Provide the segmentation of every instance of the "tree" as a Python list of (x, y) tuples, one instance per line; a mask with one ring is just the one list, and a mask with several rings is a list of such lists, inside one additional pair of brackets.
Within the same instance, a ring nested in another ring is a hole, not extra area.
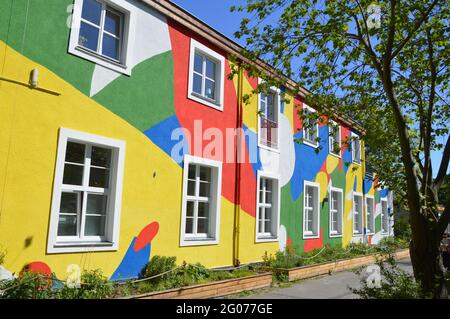
[[(385, 0), (372, 4), (371, 0), (340, 1), (294, 0), (248, 0), (245, 6), (232, 7), (231, 11), (245, 12), (248, 16), (241, 21), (241, 28), (234, 35), (244, 40), (247, 47), (242, 51), (247, 61), (265, 61), (277, 69), (274, 74), (268, 75), (258, 70), (255, 62), (236, 62), (235, 73), (240, 66), (255, 76), (264, 77), (267, 85), (283, 85), (288, 77), (297, 81), (298, 85), (291, 89), (293, 94), (301, 92), (301, 87), (307, 87), (312, 93), (307, 95), (306, 102), (328, 117), (333, 113), (348, 115), (363, 125), (366, 131), (364, 138), (368, 146), (367, 161), (388, 187), (404, 197), (410, 212), (409, 218), (412, 234), (410, 249), (415, 278), (422, 283), (423, 293), (431, 293), (438, 298), (443, 288), (443, 270), (440, 266), (439, 244), (445, 229), (450, 220), (450, 198), (447, 194), (444, 212), (439, 216), (437, 212), (438, 194), (443, 185), (450, 158), (449, 125), (449, 87), (450, 35), (448, 2), (443, 0)], [(431, 160), (431, 151), (444, 149), (437, 175), (433, 180), (433, 166)], [(438, 137), (448, 136), (445, 145), (440, 144)], [(303, 119), (308, 116), (300, 112)]]

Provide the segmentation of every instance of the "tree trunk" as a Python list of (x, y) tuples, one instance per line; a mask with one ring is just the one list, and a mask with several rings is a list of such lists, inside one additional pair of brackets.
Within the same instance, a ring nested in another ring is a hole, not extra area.
[(441, 236), (437, 235), (434, 225), (427, 221), (424, 213), (418, 215), (414, 214), (410, 214), (410, 222), (413, 236), (410, 245), (410, 254), (415, 278), (421, 285), (424, 297), (439, 298), (447, 298), (447, 294), (444, 276), (444, 269), (442, 263), (442, 257), (439, 249)]

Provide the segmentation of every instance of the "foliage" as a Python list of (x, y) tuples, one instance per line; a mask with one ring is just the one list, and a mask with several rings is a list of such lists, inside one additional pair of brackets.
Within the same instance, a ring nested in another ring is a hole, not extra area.
[(0, 249), (0, 264), (1, 266), (4, 262), (6, 256), (6, 252)]
[(101, 271), (97, 269), (98, 270), (84, 271), (81, 276), (81, 283), (80, 287), (70, 287), (67, 285), (63, 285), (62, 288), (55, 290), (55, 298), (60, 299), (99, 299), (108, 298), (112, 293), (113, 289), (111, 285), (108, 281), (106, 277), (104, 277)]
[(406, 217), (402, 217), (397, 219), (394, 223), (393, 227), (394, 231), (394, 234), (396, 238), (401, 239), (408, 241), (411, 239), (411, 228), (408, 221)]
[[(258, 76), (266, 80), (253, 93), (266, 90), (270, 86), (287, 86), (293, 95), (304, 95), (305, 102), (316, 109), (325, 123), (337, 113), (351, 118), (361, 125), (367, 148), (365, 161), (378, 174), (381, 188), (387, 187), (397, 193), (397, 198), (408, 204), (412, 234), (411, 248), (415, 253), (412, 260), (416, 275), (421, 277), (424, 289), (429, 291), (435, 289), (434, 280), (440, 276), (434, 256), (439, 249), (433, 238), (440, 238), (450, 220), (450, 195), (443, 199), (446, 208), (440, 217), (437, 213), (438, 195), (444, 181), (450, 158), (450, 81), (450, 48), (449, 7), (446, 1), (380, 0), (375, 3), (371, 0), (348, 1), (288, 0), (248, 0), (245, 5), (230, 8), (247, 14), (235, 36), (245, 41), (246, 48), (243, 52), (247, 62), (234, 61), (232, 75), (237, 74), (243, 68), (251, 76)], [(270, 76), (256, 66), (262, 59), (277, 68)], [(432, 151), (441, 151), (443, 155), (439, 168), (433, 167), (431, 157)], [(298, 108), (297, 113), (307, 126), (310, 116)], [(297, 85), (287, 78), (297, 81)]]
[[(157, 255), (153, 256), (144, 269), (143, 273), (140, 275), (143, 277), (151, 277), (164, 273), (173, 269), (176, 268), (176, 257), (169, 257)], [(158, 277), (154, 279), (155, 284), (156, 283), (163, 279), (161, 278), (163, 277)]]
[[(358, 295), (364, 299), (416, 299), (424, 297), (421, 292), (420, 285), (416, 283), (413, 276), (398, 267), (394, 258), (391, 256), (384, 261), (379, 258), (376, 263), (380, 270), (381, 279), (379, 285), (375, 285), (364, 276), (361, 279), (361, 288), (349, 288), (353, 293)], [(363, 270), (359, 270), (355, 272), (360, 275)]]
[(24, 271), (16, 278), (12, 280), (6, 280), (0, 281), (0, 291), (4, 291), (0, 298), (5, 299), (46, 299), (51, 298), (53, 293), (51, 285), (51, 278), (38, 274)]
[(444, 179), (441, 187), (439, 191), (438, 196), (439, 204), (444, 205), (445, 205), (446, 201), (450, 196), (450, 174), (447, 174)]

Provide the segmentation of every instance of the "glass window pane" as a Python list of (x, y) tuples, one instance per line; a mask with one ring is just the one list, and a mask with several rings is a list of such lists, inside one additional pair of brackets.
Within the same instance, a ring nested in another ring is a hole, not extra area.
[(121, 41), (109, 35), (105, 34), (103, 34), (102, 54), (105, 56), (109, 57), (116, 60), (119, 60), (120, 42)]
[(196, 166), (194, 165), (189, 165), (188, 175), (188, 179), (190, 179), (195, 180), (196, 176)]
[(104, 236), (105, 232), (105, 223), (106, 219), (105, 216), (86, 216), (85, 224), (85, 230), (84, 235), (87, 236)]
[(104, 27), (106, 31), (117, 36), (118, 37), (120, 37), (121, 18), (122, 17), (110, 11), (107, 11), (105, 17), (105, 27)]
[(271, 207), (265, 207), (265, 214), (264, 219), (269, 220), (272, 218), (272, 211)]
[(206, 76), (211, 79), (216, 80), (216, 63), (209, 59), (206, 59)]
[(271, 221), (265, 221), (265, 232), (267, 233), (271, 233)]
[(109, 186), (109, 169), (97, 168), (91, 167), (90, 171), (89, 186), (94, 187), (104, 188), (108, 188)]
[(208, 79), (206, 79), (205, 82), (205, 96), (209, 98), (214, 100), (215, 98), (215, 82), (212, 81)]
[(200, 55), (196, 53), (194, 59), (194, 71), (199, 73), (202, 74), (203, 74), (203, 57)]
[(186, 216), (191, 217), (195, 216), (194, 215), (194, 202), (192, 202), (188, 201), (187, 203)]
[(79, 45), (94, 51), (98, 50), (99, 29), (88, 24), (83, 22), (81, 22), (79, 37)]
[(209, 182), (211, 179), (211, 168), (202, 166), (204, 167), (200, 167), (200, 180), (202, 181)]
[(195, 181), (188, 181), (188, 195), (193, 196), (195, 196), (195, 188), (196, 184)]
[(80, 193), (76, 193), (62, 192), (61, 196), (60, 209), (60, 213), (73, 214), (77, 214), (79, 210), (80, 204), (79, 199)]
[(65, 161), (68, 162), (84, 164), (85, 150), (85, 146), (86, 145), (73, 142), (67, 142), (66, 152)]
[(73, 215), (67, 216), (69, 215), (61, 215), (59, 216), (58, 227), (58, 236), (77, 236), (77, 216)]
[(193, 232), (193, 218), (187, 218), (186, 220), (185, 233), (188, 234), (192, 234)]
[(107, 195), (93, 194), (88, 194), (87, 197), (87, 206), (86, 210), (87, 214), (97, 214), (104, 215), (106, 214), (107, 200)]
[(63, 180), (63, 184), (72, 185), (82, 185), (83, 177), (84, 166), (69, 164), (65, 164), (64, 171)]
[(111, 149), (107, 149), (94, 146), (93, 145), (92, 150), (91, 165), (94, 166), (106, 167), (108, 168), (110, 167), (111, 157)]
[(211, 184), (207, 182), (200, 182), (200, 189), (199, 196), (204, 197), (209, 197), (210, 195), (210, 186)]
[(199, 218), (201, 219), (198, 219), (197, 229), (197, 233), (202, 234), (207, 234), (208, 232), (208, 219), (204, 218)]
[(83, 3), (82, 14), (82, 18), (91, 22), (99, 26), (100, 24), (101, 14), (102, 8), (102, 4), (97, 1), (93, 0), (84, 0)]
[(208, 217), (209, 215), (209, 205), (210, 204), (206, 203), (199, 202), (198, 205), (198, 217)]
[(193, 78), (193, 92), (197, 93), (198, 94), (202, 94), (202, 77), (199, 75), (194, 73)]

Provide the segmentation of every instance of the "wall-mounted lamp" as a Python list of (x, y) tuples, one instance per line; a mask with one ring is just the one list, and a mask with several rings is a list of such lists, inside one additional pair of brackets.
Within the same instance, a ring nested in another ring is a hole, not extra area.
[(36, 87), (38, 86), (39, 70), (35, 68), (35, 69), (32, 70), (30, 76), (30, 84), (32, 87)]

